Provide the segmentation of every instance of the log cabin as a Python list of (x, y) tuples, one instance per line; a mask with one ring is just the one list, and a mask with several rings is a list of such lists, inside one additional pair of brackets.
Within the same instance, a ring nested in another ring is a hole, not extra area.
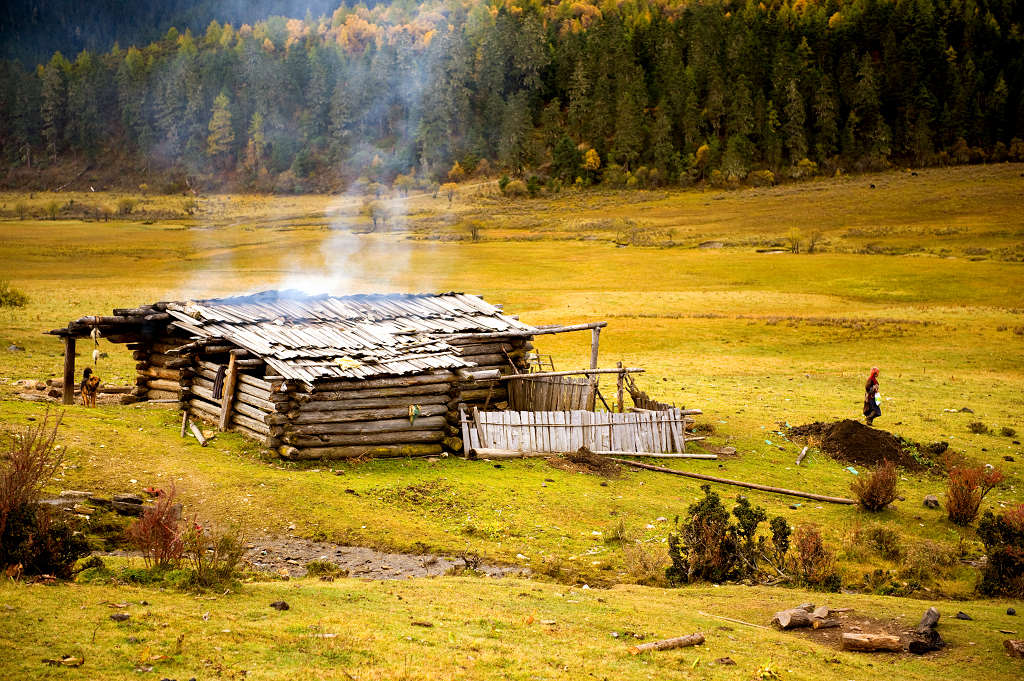
[[(100, 338), (128, 345), (137, 363), (136, 385), (130, 399), (174, 403), (184, 412), (183, 425), (190, 419), (245, 434), (288, 459), (327, 459), (426, 456), (463, 450), (459, 415), (469, 409), (506, 408), (510, 398), (506, 376), (526, 372), (536, 335), (589, 330), (591, 334), (591, 370), (597, 367), (599, 332), (606, 322), (561, 326), (529, 326), (478, 296), (459, 293), (428, 294), (310, 295), (294, 291), (268, 291), (251, 295), (209, 300), (166, 302), (113, 310), (112, 316), (84, 316), (50, 332), (64, 342), (64, 403), (73, 402), (76, 339)], [(577, 406), (593, 409), (595, 381), (569, 385)]]

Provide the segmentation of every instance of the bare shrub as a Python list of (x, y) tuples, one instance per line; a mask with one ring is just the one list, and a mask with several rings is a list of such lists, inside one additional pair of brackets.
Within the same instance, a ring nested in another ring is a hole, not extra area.
[(63, 461), (63, 450), (54, 445), (62, 414), (52, 417), (48, 410), (39, 424), (8, 433), (9, 443), (0, 463), (0, 568), (8, 568), (10, 574), (49, 574), (64, 578), (70, 577), (74, 561), (90, 552), (85, 538), (66, 522), (51, 515), (48, 510), (38, 503), (42, 488), (59, 469)]
[(988, 426), (982, 422), (976, 421), (968, 424), (967, 428), (971, 433), (978, 434), (988, 434), (991, 432)]
[(8, 434), (9, 445), (0, 467), (0, 535), (4, 533), (8, 517), (18, 509), (37, 502), (42, 488), (59, 469), (63, 461), (63, 449), (54, 446), (63, 413), (52, 417), (48, 409), (37, 426), (29, 425), (20, 430)]
[(180, 565), (185, 547), (185, 532), (180, 523), (180, 509), (175, 503), (176, 491), (173, 485), (169, 491), (161, 491), (152, 507), (146, 509), (140, 518), (129, 527), (127, 532), (130, 543), (142, 552), (147, 567), (160, 569), (176, 567)]
[(1016, 436), (1016, 432), (1014, 428), (1004, 426), (1000, 428), (1000, 435), (1011, 438)]
[(901, 578), (908, 580), (914, 580), (922, 584), (930, 583), (940, 576), (945, 568), (949, 568), (958, 562), (958, 557), (956, 549), (931, 540), (923, 540), (910, 544), (904, 552), (903, 565), (899, 573)]
[(623, 546), (623, 556), (627, 572), (634, 583), (649, 586), (666, 586), (665, 570), (670, 561), (665, 548), (660, 544), (645, 544), (640, 541)]
[(801, 582), (807, 585), (832, 591), (838, 590), (841, 585), (841, 580), (835, 568), (835, 553), (825, 545), (817, 525), (810, 524), (797, 527), (794, 533), (794, 544), (796, 552), (795, 561), (795, 570)]
[(206, 588), (228, 584), (234, 579), (240, 562), (244, 553), (244, 542), (238, 533), (232, 530), (206, 530), (194, 518), (181, 535), (181, 555), (192, 569), (195, 586)]
[(984, 497), (1004, 479), (1003, 475), (998, 469), (978, 466), (979, 467), (956, 467), (950, 470), (947, 486), (947, 508), (949, 520), (958, 525), (965, 526), (974, 521), (977, 516)]
[(883, 464), (870, 473), (858, 478), (852, 483), (851, 488), (858, 499), (860, 506), (868, 511), (877, 512), (882, 510), (897, 498), (897, 487), (898, 475), (896, 466), (884, 459)]

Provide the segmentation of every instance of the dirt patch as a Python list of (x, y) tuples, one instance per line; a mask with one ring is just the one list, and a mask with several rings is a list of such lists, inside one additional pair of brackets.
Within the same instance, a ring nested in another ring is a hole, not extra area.
[(887, 431), (870, 427), (857, 421), (848, 419), (831, 423), (818, 422), (789, 428), (788, 435), (794, 439), (802, 439), (812, 446), (817, 446), (834, 458), (849, 463), (867, 467), (874, 467), (886, 460), (910, 470), (921, 470), (927, 467), (921, 456), (926, 450)]
[(548, 463), (553, 467), (567, 471), (597, 475), (603, 477), (617, 477), (621, 471), (620, 466), (601, 455), (595, 454), (586, 447), (582, 447), (574, 452), (548, 458)]
[(867, 655), (901, 655), (911, 657), (922, 657), (907, 652), (907, 646), (915, 637), (914, 624), (898, 619), (880, 619), (852, 612), (838, 613), (831, 615), (841, 621), (841, 626), (821, 629), (805, 628), (790, 629), (786, 632), (838, 650), (842, 649), (842, 634), (849, 633), (887, 634), (899, 637), (904, 651), (897, 653), (863, 653)]
[(475, 556), (451, 557), (428, 554), (424, 555), (382, 552), (363, 547), (343, 546), (326, 542), (318, 542), (296, 537), (263, 537), (249, 543), (243, 559), (256, 570), (281, 574), (282, 569), (291, 577), (306, 576), (306, 564), (312, 561), (327, 561), (346, 571), (350, 577), (377, 579), (398, 579), (437, 576), (469, 568), (492, 577), (527, 575), (530, 571), (523, 567), (490, 565), (481, 562)]

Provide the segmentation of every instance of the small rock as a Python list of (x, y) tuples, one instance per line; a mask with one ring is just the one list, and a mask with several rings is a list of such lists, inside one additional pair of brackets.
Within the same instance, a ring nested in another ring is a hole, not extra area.
[(1014, 462), (1015, 460), (1013, 456), (1009, 455), (1004, 455), (1004, 460), (1010, 462)]
[(1016, 612), (1015, 608), (1011, 607), (1007, 607), (1006, 614), (1011, 616), (1015, 616)]
[(961, 413), (967, 413), (974, 414), (974, 412), (971, 408), (967, 407), (962, 407), (960, 410)]
[(608, 485), (607, 481), (602, 481), (598, 484), (603, 487), (607, 487)]
[(10, 352), (24, 352), (26, 348), (16, 345), (17, 344), (12, 344), (8, 346), (7, 350)]
[(1018, 640), (1008, 639), (1004, 641), (1004, 646), (1011, 657), (1024, 658), (1024, 640)]
[(495, 464), (492, 466), (496, 469), (501, 469), (503, 468), (502, 464)]
[(973, 618), (967, 614), (962, 611), (958, 611), (956, 615), (954, 616), (956, 619), (965, 620), (973, 620)]
[(131, 616), (127, 613), (114, 613), (109, 616), (113, 621), (118, 622), (123, 622), (129, 620)]
[(940, 505), (939, 501), (936, 495), (930, 494), (924, 497), (923, 503), (925, 507), (934, 509), (938, 509)]
[(726, 657), (718, 658), (715, 661), (716, 664), (727, 666), (736, 665), (736, 662), (729, 657), (727, 655)]
[(270, 608), (271, 607), (279, 611), (285, 611), (290, 609), (290, 606), (286, 602), (282, 600), (283, 601), (276, 601), (270, 604)]
[(555, 480), (550, 478), (546, 478), (545, 477), (544, 482), (555, 482)]

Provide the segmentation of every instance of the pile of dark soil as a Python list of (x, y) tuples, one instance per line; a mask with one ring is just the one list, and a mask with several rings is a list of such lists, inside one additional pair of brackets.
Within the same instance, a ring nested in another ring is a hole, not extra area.
[(620, 473), (620, 466), (603, 456), (594, 453), (584, 446), (575, 452), (569, 453), (548, 459), (549, 464), (562, 470), (598, 475), (604, 477), (617, 477)]
[(807, 443), (818, 447), (838, 460), (866, 467), (874, 467), (887, 460), (899, 466), (912, 470), (920, 470), (926, 467), (922, 461), (914, 457), (913, 453), (923, 449), (884, 430), (870, 427), (857, 421), (847, 419), (831, 423), (818, 422), (790, 428), (788, 434), (792, 438), (806, 439)]

